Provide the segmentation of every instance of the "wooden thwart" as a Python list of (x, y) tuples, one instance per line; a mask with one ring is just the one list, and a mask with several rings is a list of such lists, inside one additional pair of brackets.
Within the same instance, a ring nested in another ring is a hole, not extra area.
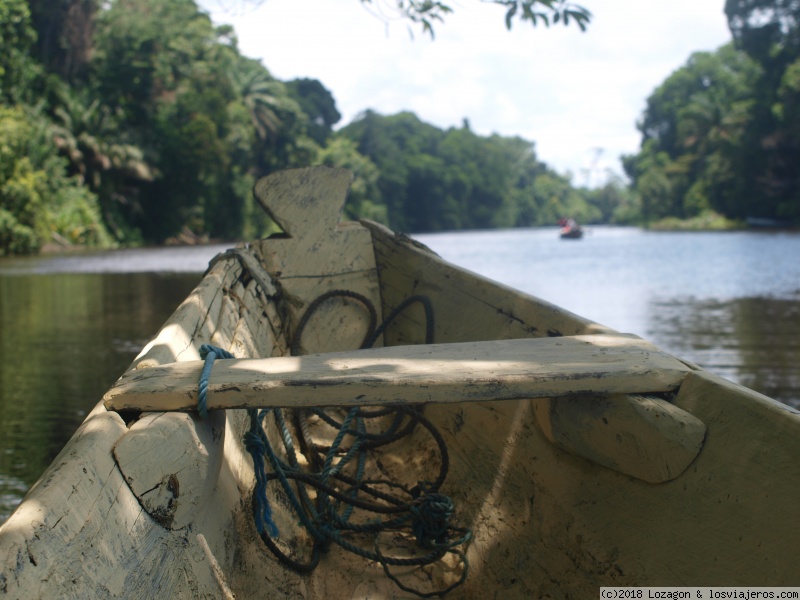
[[(508, 340), (392, 347), (291, 357), (216, 360), (211, 375), (207, 403), (208, 409), (371, 405), (385, 403), (449, 403), (561, 396), (590, 392), (595, 394), (666, 392), (677, 388), (689, 369), (684, 364), (641, 339), (633, 336), (588, 335), (583, 336)], [(125, 374), (104, 397), (105, 407), (115, 410), (131, 409), (145, 411), (191, 410), (196, 407), (198, 381), (203, 362), (191, 361), (133, 371)]]

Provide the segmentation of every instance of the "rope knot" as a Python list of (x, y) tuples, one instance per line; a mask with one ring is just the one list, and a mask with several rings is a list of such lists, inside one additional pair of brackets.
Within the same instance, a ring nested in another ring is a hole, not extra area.
[(248, 431), (243, 435), (243, 440), (246, 450), (252, 455), (256, 455), (263, 456), (266, 451), (266, 446), (258, 434), (252, 431)]
[(198, 385), (198, 411), (202, 419), (206, 418), (208, 413), (207, 408), (207, 400), (209, 381), (212, 367), (216, 358), (227, 359), (235, 358), (233, 354), (223, 349), (208, 344), (204, 344), (200, 347), (199, 352), (201, 359), (205, 361), (200, 377)]
[(271, 537), (279, 537), (279, 531), (273, 519), (270, 505), (266, 495), (266, 486), (267, 482), (264, 472), (264, 456), (267, 450), (265, 442), (256, 431), (250, 430), (244, 434), (243, 441), (253, 460), (256, 483), (253, 495), (253, 511), (256, 528), (260, 535), (267, 531)]
[(419, 544), (424, 548), (434, 548), (447, 542), (447, 536), (450, 529), (450, 519), (454, 511), (454, 506), (450, 497), (444, 494), (434, 493), (422, 495), (419, 499), (410, 509), (412, 516), (412, 530)]
[(205, 360), (209, 354), (213, 352), (216, 358), (228, 359), (235, 358), (233, 354), (221, 348), (208, 344), (204, 344), (200, 346), (199, 352), (201, 359)]

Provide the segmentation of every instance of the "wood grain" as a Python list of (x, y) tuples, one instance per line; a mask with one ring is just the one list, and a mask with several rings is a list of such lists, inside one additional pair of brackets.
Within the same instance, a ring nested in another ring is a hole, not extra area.
[[(591, 391), (595, 394), (660, 392), (676, 390), (688, 369), (685, 365), (641, 339), (631, 336), (588, 335), (582, 336), (388, 347), (378, 349), (265, 359), (218, 360), (214, 365), (207, 400), (209, 408), (344, 406), (386, 403), (447, 403), (562, 396)], [(202, 362), (167, 365), (130, 373), (122, 377), (105, 396), (105, 404), (109, 409), (164, 410), (191, 410), (196, 406), (198, 381)]]

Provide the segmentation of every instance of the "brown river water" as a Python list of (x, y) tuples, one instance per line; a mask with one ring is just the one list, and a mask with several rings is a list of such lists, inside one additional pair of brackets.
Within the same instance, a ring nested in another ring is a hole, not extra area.
[[(583, 240), (560, 240), (555, 229), (527, 229), (414, 235), (447, 260), (626, 333), (635, 333), (681, 357), (800, 409), (800, 234), (780, 232), (676, 233), (600, 227), (590, 228)], [(24, 258), (0, 259), (0, 522), (4, 521), (96, 403), (198, 281), (211, 258), (226, 247), (204, 247), (147, 249)]]

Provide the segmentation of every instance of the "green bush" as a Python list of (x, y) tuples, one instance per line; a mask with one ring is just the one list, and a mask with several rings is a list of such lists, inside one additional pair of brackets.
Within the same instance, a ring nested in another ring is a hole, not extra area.
[(38, 247), (38, 241), (32, 229), (22, 224), (7, 210), (0, 208), (0, 256), (12, 254), (22, 254), (34, 252)]
[(102, 223), (96, 196), (81, 184), (80, 179), (67, 177), (65, 160), (58, 156), (56, 148), (47, 134), (48, 128), (42, 117), (31, 114), (18, 107), (0, 107), (0, 254), (34, 253), (55, 234), (72, 243), (96, 246), (109, 246), (111, 238)]

